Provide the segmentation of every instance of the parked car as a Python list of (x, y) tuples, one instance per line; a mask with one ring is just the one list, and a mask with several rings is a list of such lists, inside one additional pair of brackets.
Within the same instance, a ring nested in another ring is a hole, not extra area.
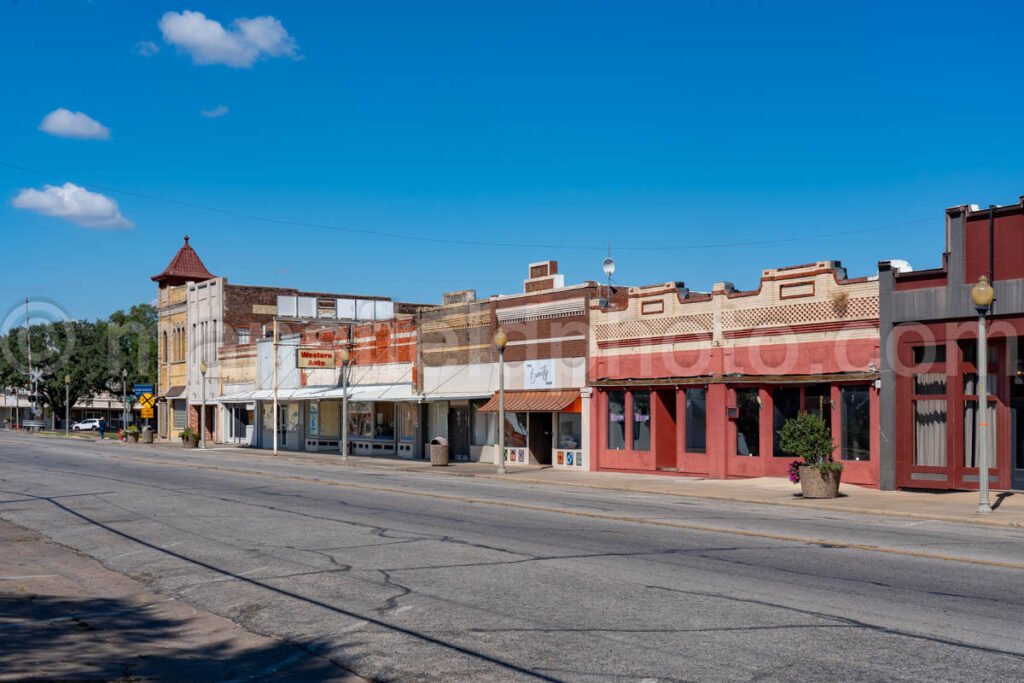
[(100, 418), (90, 418), (77, 423), (72, 426), (72, 431), (95, 431), (99, 429)]

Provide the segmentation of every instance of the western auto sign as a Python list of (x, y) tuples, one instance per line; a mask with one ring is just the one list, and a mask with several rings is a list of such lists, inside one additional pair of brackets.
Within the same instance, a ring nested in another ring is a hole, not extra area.
[(327, 368), (332, 369), (336, 367), (335, 354), (333, 350), (325, 349), (299, 348), (297, 351), (297, 367), (303, 369), (322, 369)]

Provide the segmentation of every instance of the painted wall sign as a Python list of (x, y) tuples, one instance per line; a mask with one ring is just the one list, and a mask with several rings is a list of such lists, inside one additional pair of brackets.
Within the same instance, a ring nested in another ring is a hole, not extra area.
[(523, 366), (524, 370), (523, 385), (525, 389), (548, 389), (554, 386), (555, 374), (554, 359), (540, 359), (538, 360), (529, 360), (525, 361)]
[(297, 355), (297, 368), (330, 368), (332, 369), (336, 367), (334, 350), (303, 348), (298, 348)]

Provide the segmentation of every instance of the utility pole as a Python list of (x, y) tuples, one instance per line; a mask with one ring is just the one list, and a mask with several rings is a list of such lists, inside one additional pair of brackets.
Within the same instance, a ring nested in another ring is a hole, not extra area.
[[(25, 307), (26, 317), (25, 324), (28, 370), (28, 374), (31, 394), (37, 401), (36, 390), (36, 382), (32, 370), (31, 334), (30, 331), (30, 320), (29, 301), (27, 297), (25, 299)], [(33, 401), (32, 406), (34, 415), (35, 404)]]
[(278, 456), (278, 432), (279, 422), (278, 409), (278, 319), (276, 314), (273, 321), (273, 427), (273, 455)]
[[(349, 349), (346, 345), (339, 352), (342, 368), (342, 408), (341, 425), (342, 435), (341, 446), (342, 460), (346, 462), (349, 460), (348, 435), (348, 368), (350, 357)], [(350, 339), (346, 339), (347, 344)]]

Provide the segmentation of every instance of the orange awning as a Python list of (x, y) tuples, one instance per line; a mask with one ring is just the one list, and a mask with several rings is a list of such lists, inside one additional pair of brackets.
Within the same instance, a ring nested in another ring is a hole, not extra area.
[[(560, 412), (569, 407), (580, 398), (579, 390), (530, 390), (526, 391), (505, 391), (505, 411), (510, 412)], [(485, 412), (498, 412), (499, 395), (497, 393), (479, 410)]]

